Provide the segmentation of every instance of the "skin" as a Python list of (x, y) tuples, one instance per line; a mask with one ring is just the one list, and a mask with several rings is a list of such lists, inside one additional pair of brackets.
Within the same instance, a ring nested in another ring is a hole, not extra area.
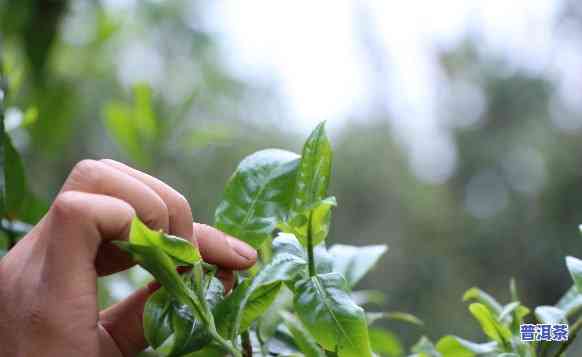
[(108, 160), (84, 160), (77, 164), (70, 174), (45, 217), (0, 262), (0, 356), (44, 356), (125, 357), (134, 356), (148, 346), (143, 336), (142, 319), (143, 308), (147, 299), (159, 285), (155, 282), (137, 291), (121, 302), (103, 311), (98, 311), (97, 278), (125, 270), (134, 265), (129, 256), (108, 242), (114, 240), (127, 240), (132, 218), (136, 215), (152, 229), (158, 229), (190, 240), (198, 246), (205, 260), (220, 267), (219, 276), (227, 290), (233, 287), (233, 271), (250, 268), (256, 261), (256, 251), (249, 246), (211, 227), (193, 222), (190, 206), (181, 194), (159, 180), (116, 161)]

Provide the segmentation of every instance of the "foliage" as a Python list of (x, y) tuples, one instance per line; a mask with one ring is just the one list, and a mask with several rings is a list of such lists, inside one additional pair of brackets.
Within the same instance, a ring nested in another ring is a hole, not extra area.
[[(223, 200), (217, 208), (215, 218), (218, 227), (258, 248), (261, 254), (260, 268), (238, 278), (237, 286), (226, 297), (213, 276), (216, 268), (202, 262), (196, 248), (179, 238), (150, 230), (137, 219), (133, 222), (129, 242), (117, 242), (119, 246), (130, 253), (138, 263), (152, 274), (163, 286), (148, 301), (144, 314), (145, 334), (151, 346), (170, 356), (178, 356), (215, 346), (235, 356), (254, 354), (278, 353), (273, 346), (285, 345), (287, 353), (300, 353), (310, 356), (322, 356), (326, 353), (334, 353), (340, 356), (372, 356), (374, 345), (378, 352), (399, 351), (399, 343), (396, 339), (371, 343), (368, 325), (383, 317), (419, 323), (418, 319), (403, 313), (367, 313), (353, 301), (351, 288), (371, 269), (386, 250), (386, 246), (369, 246), (361, 247), (336, 245), (327, 250), (325, 243), (331, 219), (331, 207), (335, 206), (335, 200), (326, 195), (331, 173), (331, 147), (325, 132), (325, 126), (322, 122), (307, 139), (301, 156), (285, 151), (272, 149), (260, 151), (245, 158), (227, 183)], [(191, 269), (180, 276), (175, 270), (181, 265)], [(375, 328), (375, 336), (390, 333)], [(268, 322), (273, 326), (270, 330), (263, 328)], [(283, 229), (277, 233), (277, 226)]]

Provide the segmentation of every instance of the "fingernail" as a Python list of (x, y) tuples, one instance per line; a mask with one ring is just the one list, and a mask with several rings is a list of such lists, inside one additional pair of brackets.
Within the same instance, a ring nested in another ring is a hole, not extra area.
[(227, 237), (228, 242), (229, 244), (238, 255), (246, 259), (246, 260), (250, 260), (252, 261), (256, 260), (257, 254), (256, 250), (247, 244), (237, 239), (231, 237)]

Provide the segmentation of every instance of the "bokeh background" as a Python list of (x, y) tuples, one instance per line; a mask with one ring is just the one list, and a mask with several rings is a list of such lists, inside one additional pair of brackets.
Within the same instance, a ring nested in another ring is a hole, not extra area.
[[(210, 223), (227, 179), (244, 156), (262, 148), (277, 147), (298, 151), (305, 136), (320, 120), (327, 120), (335, 154), (332, 192), (338, 199), (330, 241), (357, 244), (389, 244), (389, 253), (360, 287), (382, 290), (387, 296), (384, 308), (410, 312), (425, 320), (425, 328), (392, 325), (410, 345), (423, 333), (434, 339), (449, 333), (479, 340), (478, 327), (460, 300), (464, 291), (476, 285), (507, 302), (509, 278), (515, 277), (523, 302), (530, 307), (554, 303), (571, 284), (564, 262), (564, 255), (582, 256), (578, 226), (582, 221), (582, 5), (576, 0), (386, 1), (377, 0), (273, 1), (0, 0), (1, 57), (8, 80), (6, 125), (25, 162), (31, 186), (38, 196), (51, 201), (74, 163), (84, 158), (115, 158), (167, 181), (189, 199), (196, 220)], [(147, 277), (139, 271), (103, 280), (101, 293), (104, 306), (124, 296)]]

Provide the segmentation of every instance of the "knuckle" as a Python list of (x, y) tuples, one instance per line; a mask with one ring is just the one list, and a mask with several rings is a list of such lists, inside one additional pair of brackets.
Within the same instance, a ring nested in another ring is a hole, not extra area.
[(140, 217), (147, 226), (157, 229), (162, 229), (167, 230), (169, 222), (169, 211), (167, 206), (160, 198), (156, 203), (152, 203), (147, 213), (144, 213), (144, 217)]
[(62, 218), (75, 217), (79, 217), (84, 211), (82, 208), (82, 200), (79, 196), (79, 192), (73, 191), (68, 191), (62, 193), (58, 195), (53, 204), (51, 209), (54, 214), (58, 217)]
[(99, 170), (100, 171), (102, 167), (102, 163), (94, 160), (89, 159), (85, 159), (78, 162), (74, 167), (71, 173), (71, 179), (75, 182), (79, 183), (83, 183), (91, 185), (98, 185), (100, 176)]
[(191, 212), (191, 208), (189, 203), (187, 199), (180, 193), (176, 191), (176, 199), (175, 203), (179, 211), (190, 212)]
[(24, 314), (25, 319), (33, 330), (41, 330), (49, 324), (50, 320), (49, 315), (47, 309), (40, 304), (34, 303), (25, 310)]

